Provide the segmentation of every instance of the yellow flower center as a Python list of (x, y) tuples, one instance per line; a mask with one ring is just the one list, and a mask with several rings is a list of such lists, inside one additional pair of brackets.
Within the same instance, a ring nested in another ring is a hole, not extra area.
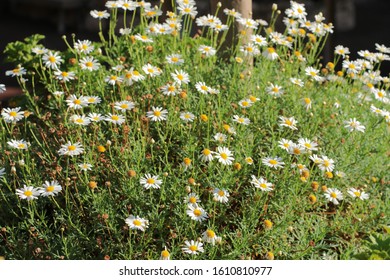
[(223, 197), (225, 194), (225, 192), (223, 190), (219, 190), (218, 193), (219, 196)]
[(193, 196), (189, 198), (189, 202), (193, 204), (197, 202), (197, 201), (196, 197), (193, 197)]
[(68, 148), (68, 151), (72, 151), (76, 150), (76, 146), (72, 145), (71, 144)]
[(337, 198), (337, 194), (334, 192), (333, 192), (329, 195), (333, 198)]
[(127, 109), (128, 108), (128, 104), (122, 104), (119, 106), (123, 109)]
[(196, 245), (191, 245), (190, 247), (189, 245), (189, 250), (193, 252), (197, 251), (197, 249), (198, 249)]
[(178, 74), (177, 77), (179, 80), (183, 80), (184, 78), (185, 77), (181, 74)]
[(47, 188), (46, 186), (46, 191), (49, 192), (53, 192), (55, 188), (54, 186), (48, 186)]
[(325, 167), (329, 167), (330, 166), (330, 162), (326, 160), (324, 160), (323, 163)]
[(69, 76), (68, 72), (63, 71), (61, 74), (62, 77), (68, 77)]
[(33, 192), (32, 194), (32, 191), (28, 190), (24, 192), (24, 195), (28, 197), (32, 196)]
[(137, 220), (134, 220), (133, 223), (133, 225), (137, 226), (141, 226), (141, 221)]
[(20, 144), (19, 143), (17, 147), (20, 149), (24, 149), (25, 148), (25, 144), (21, 143)]
[(295, 155), (299, 155), (301, 152), (299, 148), (294, 148), (293, 152)]
[(228, 156), (226, 153), (220, 153), (220, 157), (225, 160), (229, 157)]
[(173, 62), (178, 62), (179, 60), (179, 58), (177, 57), (172, 57), (171, 60)]
[(86, 62), (86, 64), (85, 65), (89, 68), (93, 67), (93, 63), (91, 62)]
[(184, 164), (188, 166), (191, 165), (191, 159), (187, 158), (184, 159)]
[(212, 238), (216, 237), (215, 236), (215, 232), (212, 230), (207, 230), (206, 233), (207, 237)]
[(171, 255), (170, 254), (167, 250), (163, 250), (161, 253), (161, 257), (166, 258), (167, 258)]
[(356, 197), (360, 197), (361, 195), (362, 194), (358, 191), (355, 191), (354, 193)]
[(271, 159), (270, 161), (269, 159), (269, 164), (274, 165), (278, 164), (277, 163), (277, 161), (273, 159)]
[(154, 116), (159, 117), (161, 116), (161, 112), (159, 111), (154, 111), (153, 114)]
[(275, 49), (271, 47), (266, 49), (269, 50), (267, 51), (271, 54), (275, 53)]
[(146, 182), (149, 184), (154, 184), (155, 183), (155, 179), (151, 178), (148, 178)]
[(112, 117), (111, 115), (111, 119), (115, 121), (118, 121), (119, 119), (120, 118), (116, 115), (113, 115)]
[(77, 99), (73, 101), (74, 104), (79, 105), (81, 104), (81, 100)]
[(261, 183), (260, 186), (260, 187), (265, 189), (266, 187), (267, 189), (267, 185), (265, 183)]
[(249, 104), (249, 102), (245, 101), (243, 101), (242, 104), (244, 106), (248, 106)]
[(293, 125), (292, 124), (292, 122), (291, 121), (287, 119), (286, 121), (285, 119), (285, 124), (287, 124), (289, 126)]
[(197, 209), (196, 208), (193, 212), (194, 215), (198, 217), (201, 216), (202, 212), (201, 210)]
[(55, 63), (56, 62), (56, 58), (54, 56), (50, 56), (48, 59), (51, 63)]
[(12, 111), (8, 114), (12, 117), (16, 117), (17, 115), (18, 114), (14, 111)]

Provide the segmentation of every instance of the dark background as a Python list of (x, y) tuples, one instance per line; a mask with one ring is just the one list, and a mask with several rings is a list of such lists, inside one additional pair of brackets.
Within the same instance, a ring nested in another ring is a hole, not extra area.
[[(46, 38), (43, 43), (48, 48), (62, 50), (67, 48), (61, 37), (65, 34), (69, 37), (71, 33), (76, 33), (76, 38), (83, 39), (97, 40), (97, 20), (88, 15), (91, 9), (104, 9), (105, 0), (0, 0), (0, 82), (8, 87), (17, 86), (16, 79), (5, 76), (5, 71), (15, 67), (4, 62), (5, 57), (3, 51), (8, 42), (19, 40), (36, 33), (43, 34)], [(327, 3), (332, 0), (307, 0), (298, 2), (305, 3), (308, 14), (308, 19), (313, 20), (313, 15), (322, 10), (328, 23), (329, 18), (334, 17), (335, 32), (331, 38), (331, 46), (328, 50), (331, 54), (334, 46), (340, 44), (350, 48), (352, 60), (357, 58), (357, 51), (364, 50), (375, 51), (375, 43), (383, 44), (390, 48), (390, 0), (344, 0), (333, 0), (335, 4), (334, 14), (329, 14)], [(288, 0), (253, 0), (253, 18), (269, 20), (272, 3), (277, 3), (282, 12), (290, 5)], [(198, 16), (209, 13), (209, 5), (207, 0), (198, 0)], [(390, 74), (390, 60), (382, 64), (382, 76)], [(159, 1), (150, 1), (157, 4)], [(284, 17), (283, 13), (280, 18)]]

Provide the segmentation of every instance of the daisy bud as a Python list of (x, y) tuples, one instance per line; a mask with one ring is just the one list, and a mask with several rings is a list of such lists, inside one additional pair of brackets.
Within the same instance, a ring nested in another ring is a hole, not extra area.
[(315, 195), (311, 194), (310, 196), (309, 194), (309, 200), (313, 205), (317, 200), (317, 199)]
[(313, 191), (317, 191), (319, 186), (319, 183), (315, 181), (314, 180), (311, 184), (311, 188), (312, 186)]
[(88, 187), (92, 190), (96, 188), (97, 187), (97, 183), (95, 181), (91, 181), (88, 183)]
[(107, 146), (111, 146), (112, 142), (109, 140), (107, 140), (106, 144)]
[(325, 172), (325, 177), (331, 179), (333, 178), (333, 173), (331, 172)]
[(290, 232), (293, 232), (294, 230), (295, 229), (291, 226), (289, 226), (287, 230)]
[(266, 257), (268, 260), (274, 260), (274, 256), (273, 252), (267, 252)]
[(133, 170), (129, 170), (127, 173), (128, 176), (131, 177), (135, 177), (136, 176), (136, 172)]
[(273, 224), (270, 220), (265, 220), (264, 223), (265, 228), (270, 229), (272, 228)]
[(321, 188), (324, 193), (327, 189), (328, 189), (326, 185), (323, 185)]
[(100, 144), (97, 148), (98, 152), (103, 153), (106, 151), (105, 147), (101, 145)]
[(149, 46), (151, 45), (147, 46), (146, 45), (146, 49), (149, 53), (153, 52), (153, 46)]
[(16, 169), (13, 165), (11, 168), (11, 173), (15, 173), (14, 174), (16, 173)]
[(191, 193), (191, 187), (190, 186), (186, 186), (185, 188), (187, 193)]
[(195, 179), (191, 177), (188, 179), (188, 182), (190, 185), (194, 185), (195, 183)]
[(170, 174), (168, 172), (164, 172), (163, 175), (165, 177), (166, 177)]
[(278, 9), (278, 5), (275, 3), (273, 3), (272, 8), (273, 11), (276, 11)]
[(74, 65), (78, 62), (77, 61), (76, 58), (70, 58), (69, 60), (69, 64)]
[(233, 164), (233, 168), (238, 171), (242, 168), (240, 163), (237, 162)]
[(217, 5), (218, 9), (219, 8), (222, 6), (221, 2), (218, 2)]

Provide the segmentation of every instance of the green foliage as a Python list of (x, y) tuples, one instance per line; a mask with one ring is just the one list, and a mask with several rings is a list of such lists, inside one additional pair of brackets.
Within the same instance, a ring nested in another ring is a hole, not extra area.
[(383, 226), (383, 230), (386, 233), (374, 233), (369, 236), (369, 240), (364, 240), (363, 243), (364, 245), (362, 246), (363, 252), (359, 253), (354, 256), (355, 259), (364, 260), (390, 260), (390, 227), (387, 226)]

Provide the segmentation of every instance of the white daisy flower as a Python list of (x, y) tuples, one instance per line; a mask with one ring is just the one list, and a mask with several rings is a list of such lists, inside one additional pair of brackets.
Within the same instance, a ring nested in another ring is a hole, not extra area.
[(343, 199), (343, 195), (338, 189), (332, 188), (328, 188), (325, 192), (324, 194), (327, 199), (334, 204), (337, 205), (339, 204), (339, 201)]
[(208, 216), (205, 210), (201, 207), (199, 207), (196, 203), (194, 204), (188, 204), (186, 213), (191, 219), (196, 221), (201, 222), (207, 219), (208, 217)]
[(61, 145), (61, 147), (58, 151), (58, 154), (62, 156), (65, 155), (71, 156), (76, 156), (81, 154), (85, 151), (84, 150), (82, 146), (81, 143), (77, 142), (72, 144), (69, 140), (66, 144)]
[(348, 129), (349, 132), (356, 131), (354, 130), (359, 131), (364, 133), (365, 129), (365, 126), (360, 124), (360, 122), (355, 119), (357, 118), (354, 118), (347, 121), (344, 121), (345, 126), (344, 127)]
[(279, 168), (283, 168), (285, 164), (282, 160), (282, 158), (278, 157), (267, 157), (263, 159), (262, 160), (263, 164), (269, 167), (277, 169)]
[(15, 123), (19, 121), (24, 118), (24, 111), (20, 111), (21, 108), (20, 107), (16, 107), (14, 108), (3, 108), (1, 112), (1, 114), (3, 118), (6, 123)]
[(126, 120), (125, 116), (118, 114), (113, 114), (109, 113), (109, 114), (105, 116), (104, 120), (114, 124), (118, 124), (119, 125), (123, 124)]
[(219, 162), (223, 164), (224, 165), (230, 165), (232, 164), (234, 160), (233, 153), (226, 147), (217, 147), (217, 151), (215, 153), (214, 151), (215, 158), (217, 158)]
[(266, 192), (274, 190), (273, 189), (273, 184), (268, 182), (267, 181), (267, 180), (262, 177), (258, 178), (256, 176), (252, 175), (251, 178), (252, 178), (251, 183), (254, 187)]
[(151, 188), (155, 189), (159, 189), (162, 183), (162, 179), (161, 181), (158, 177), (158, 175), (145, 174), (140, 180), (140, 184), (146, 189), (150, 189)]
[(196, 255), (200, 253), (198, 252), (204, 252), (203, 243), (202, 243), (198, 241), (191, 240), (191, 241), (186, 240), (185, 242), (185, 246), (182, 247), (182, 250), (183, 252), (191, 255)]
[(129, 217), (125, 219), (125, 223), (129, 226), (130, 229), (134, 229), (142, 231), (145, 231), (146, 227), (147, 229), (149, 224), (148, 220), (145, 219), (138, 216), (130, 215)]
[(40, 194), (39, 189), (32, 186), (28, 186), (24, 185), (24, 187), (19, 189), (16, 189), (16, 193), (19, 197), (21, 199), (25, 199), (28, 201), (36, 199), (38, 199), (38, 198)]
[(147, 112), (146, 115), (149, 118), (153, 121), (163, 121), (167, 119), (168, 112), (167, 110), (162, 108), (163, 107), (156, 107), (152, 106), (152, 110)]
[(7, 142), (8, 145), (12, 148), (20, 150), (27, 150), (30, 145), (30, 143), (22, 139), (23, 140), (12, 140)]
[(213, 195), (214, 199), (215, 200), (222, 203), (227, 203), (230, 195), (228, 191), (224, 189), (215, 188), (213, 191)]
[(39, 192), (41, 196), (54, 196), (61, 192), (62, 188), (60, 184), (55, 180), (50, 182), (49, 181), (45, 181), (45, 182), (39, 190)]
[(185, 122), (193, 122), (194, 118), (195, 120), (195, 115), (193, 113), (189, 112), (182, 112), (180, 115), (180, 119), (181, 119)]
[(125, 100), (123, 101), (115, 102), (114, 104), (114, 108), (123, 112), (126, 112), (127, 110), (131, 110), (135, 107), (135, 103), (130, 101)]
[(355, 188), (351, 188), (347, 191), (349, 195), (353, 198), (357, 198), (361, 200), (365, 200), (369, 198), (369, 195), (363, 191), (359, 190)]

